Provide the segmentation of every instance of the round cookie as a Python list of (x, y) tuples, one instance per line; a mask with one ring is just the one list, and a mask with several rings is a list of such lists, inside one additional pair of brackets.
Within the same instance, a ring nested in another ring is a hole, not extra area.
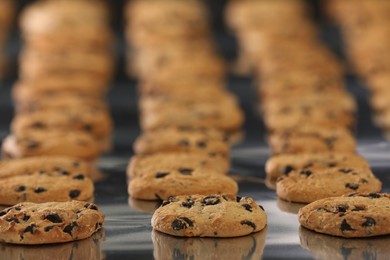
[(71, 157), (55, 156), (40, 156), (34, 157), (9, 160), (0, 160), (0, 179), (17, 175), (26, 175), (31, 174), (35, 172), (52, 172), (65, 173), (71, 176), (82, 174), (88, 177), (91, 176), (94, 170), (91, 165), (79, 159)]
[(297, 128), (272, 132), (268, 137), (268, 142), (273, 154), (296, 153), (318, 153), (331, 152), (354, 153), (356, 152), (356, 141), (351, 132), (342, 127), (318, 127), (305, 125), (305, 126)]
[(160, 152), (197, 152), (211, 155), (220, 154), (225, 156), (229, 156), (230, 146), (228, 142), (229, 137), (225, 134), (217, 130), (209, 128), (198, 129), (196, 128), (178, 128), (172, 127), (170, 128), (164, 128), (142, 133), (135, 141), (133, 147), (134, 152), (139, 155), (153, 154)]
[(89, 161), (95, 160), (100, 154), (102, 147), (91, 135), (78, 131), (67, 132), (54, 130), (49, 130), (45, 131), (30, 131), (22, 133), (18, 135), (10, 135), (5, 138), (3, 142), (2, 149), (3, 156), (6, 158), (17, 158), (52, 155), (57, 156), (70, 156)]
[(209, 175), (213, 174), (220, 175), (225, 175), (228, 173), (230, 161), (219, 155), (211, 156), (206, 154), (198, 153), (166, 152), (162, 153), (158, 153), (144, 156), (133, 156), (128, 164), (127, 175), (129, 178), (133, 178), (145, 175), (153, 175), (158, 172), (164, 172), (177, 171), (179, 172), (184, 169), (188, 169), (192, 172), (197, 172)]
[(19, 175), (6, 178), (0, 179), (0, 205), (14, 205), (14, 204), (26, 201), (39, 203), (53, 201), (67, 201), (75, 199), (86, 201), (93, 198), (94, 186), (92, 180), (81, 174), (73, 176), (65, 175), (68, 173), (46, 172), (27, 175)]
[(237, 194), (238, 190), (238, 185), (233, 179), (227, 176), (217, 174), (210, 172), (210, 175), (204, 173), (198, 174), (196, 171), (192, 172), (188, 169), (182, 169), (182, 171), (172, 171), (168, 173), (164, 172), (159, 172), (134, 178), (130, 182), (128, 186), (128, 192), (131, 197), (142, 200), (165, 200), (172, 196), (176, 196), (190, 194), (219, 194), (226, 193)]
[(262, 207), (258, 205), (249, 197), (238, 197), (231, 195), (192, 195), (190, 196), (184, 196), (172, 197), (163, 203), (160, 208), (156, 210), (152, 218), (152, 225), (155, 230), (175, 236), (194, 237), (235, 237), (247, 235), (262, 230), (267, 224), (267, 216)]
[(99, 210), (95, 204), (78, 201), (71, 201), (69, 202), (50, 202), (37, 204), (27, 202), (18, 204), (10, 208), (8, 208), (0, 212), (0, 241), (8, 243), (19, 244), (27, 244), (31, 245), (60, 243), (79, 240), (89, 237), (102, 228), (105, 217)]
[(44, 131), (52, 129), (54, 130), (69, 131), (81, 131), (90, 134), (100, 141), (110, 137), (112, 129), (112, 121), (108, 111), (102, 109), (98, 111), (90, 110), (84, 110), (81, 114), (79, 109), (70, 107), (70, 108), (64, 111), (56, 110), (41, 110), (29, 113), (21, 114), (17, 114), (11, 122), (11, 129), (12, 133), (18, 135), (18, 133), (22, 133), (31, 130), (35, 130)]
[(362, 169), (369, 169), (369, 165), (366, 159), (358, 155), (351, 153), (299, 153), (295, 154), (281, 154), (270, 157), (267, 161), (265, 165), (265, 169), (268, 179), (274, 180), (281, 176), (288, 174), (291, 170), (301, 170), (307, 167), (316, 166), (339, 167), (346, 168), (350, 167), (354, 167)]
[(381, 192), (382, 182), (376, 178), (370, 169), (350, 167), (346, 168), (334, 167), (312, 166), (314, 167), (308, 167), (301, 170), (293, 170), (288, 173), (287, 176), (283, 176), (278, 179), (276, 185), (276, 189), (278, 197), (284, 200), (303, 203), (309, 203), (324, 198), (336, 196), (339, 196), (353, 192)]
[(334, 197), (318, 200), (300, 209), (299, 214), (299, 221), (302, 226), (320, 233), (344, 237), (370, 237), (390, 234), (390, 195), (377, 193), (354, 193), (340, 197)]

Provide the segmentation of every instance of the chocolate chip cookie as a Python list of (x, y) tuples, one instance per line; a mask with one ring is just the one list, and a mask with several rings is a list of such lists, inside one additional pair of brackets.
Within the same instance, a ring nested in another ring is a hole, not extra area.
[(37, 204), (28, 202), (21, 203), (6, 209), (0, 212), (0, 241), (8, 243), (19, 244), (28, 244), (32, 245), (43, 244), (60, 243), (83, 239), (91, 236), (92, 234), (101, 229), (104, 221), (104, 216), (95, 204), (78, 201), (71, 201), (67, 202), (50, 202)]
[(192, 195), (190, 196), (184, 196), (172, 197), (163, 203), (160, 208), (156, 210), (152, 218), (152, 225), (155, 230), (175, 236), (194, 237), (235, 237), (247, 235), (262, 230), (267, 224), (267, 216), (262, 207), (257, 204), (250, 197), (238, 197), (230, 195)]
[(370, 237), (390, 234), (390, 195), (377, 193), (354, 193), (340, 197), (334, 197), (318, 200), (302, 208), (299, 212), (299, 221), (302, 226), (320, 233), (344, 237)]

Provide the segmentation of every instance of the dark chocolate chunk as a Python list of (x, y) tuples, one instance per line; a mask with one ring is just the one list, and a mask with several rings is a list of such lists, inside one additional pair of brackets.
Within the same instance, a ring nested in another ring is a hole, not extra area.
[(36, 141), (32, 140), (28, 140), (27, 142), (26, 140), (26, 147), (29, 149), (34, 149), (38, 147), (39, 147), (40, 144)]
[(185, 217), (178, 217), (187, 223), (188, 225), (188, 227), (193, 227), (193, 223), (189, 218)]
[(369, 217), (363, 217), (367, 220), (360, 226), (366, 227), (370, 227), (376, 225), (376, 222), (373, 218)]
[(69, 192), (69, 197), (73, 199), (74, 198), (78, 197), (80, 195), (81, 191), (79, 190), (72, 190), (70, 191)]
[(83, 128), (85, 130), (83, 131), (91, 132), (93, 130), (93, 126), (90, 124), (84, 124)]
[(289, 173), (294, 170), (295, 170), (295, 168), (289, 165), (286, 165), (284, 168), (283, 173), (284, 175), (288, 175), (288, 173)]
[(48, 226), (43, 229), (45, 230), (43, 231), (48, 232), (54, 228), (54, 226)]
[(168, 173), (170, 172), (158, 172), (155, 174), (155, 178), (162, 178), (170, 174)]
[(3, 211), (0, 212), (0, 217), (6, 215), (7, 213)]
[(187, 168), (180, 168), (178, 171), (183, 175), (192, 175), (193, 169)]
[(243, 197), (237, 196), (236, 199), (237, 202), (241, 202), (240, 201), (242, 198)]
[(55, 213), (51, 213), (49, 214), (43, 218), (47, 220), (48, 220), (54, 223), (61, 223), (63, 222), (62, 218), (57, 214)]
[(76, 227), (78, 226), (77, 222), (72, 222), (72, 223), (66, 226), (65, 227), (63, 230), (63, 232), (68, 233), (71, 237), (72, 235), (72, 230)]
[(376, 198), (380, 198), (381, 197), (380, 194), (376, 193), (371, 193), (369, 194), (365, 197)]
[(175, 230), (179, 230), (186, 229), (187, 227), (187, 223), (185, 221), (178, 219), (176, 219), (172, 222), (171, 227)]
[(22, 219), (24, 222), (28, 221), (30, 218), (31, 217), (25, 214), (24, 215)]
[(355, 206), (355, 208), (350, 211), (362, 211), (366, 209), (364, 206)]
[(194, 201), (190, 199), (187, 199), (187, 201), (182, 202), (182, 206), (187, 207), (185, 208), (190, 208), (194, 205)]
[(198, 141), (197, 144), (198, 147), (201, 148), (206, 148), (207, 146), (207, 142), (205, 141)]
[(83, 174), (81, 174), (74, 176), (73, 179), (81, 180), (85, 180), (83, 179), (85, 178)]
[(340, 169), (339, 168), (339, 172), (346, 173), (348, 173), (352, 172), (352, 169), (344, 168)]
[(23, 233), (31, 232), (29, 233), (33, 234), (34, 232), (34, 228), (35, 230), (37, 226), (34, 224), (32, 224), (28, 226), (24, 229)]
[(47, 127), (41, 122), (35, 122), (32, 124), (31, 125), (32, 128), (41, 129)]
[(255, 230), (256, 228), (256, 226), (253, 222), (245, 220), (246, 221), (241, 221), (240, 224), (243, 225), (247, 225), (251, 227)]
[(22, 185), (15, 189), (16, 192), (21, 192), (26, 190), (26, 186)]
[(357, 190), (359, 187), (359, 185), (357, 184), (351, 183), (347, 183), (346, 182), (345, 187), (353, 190)]
[(337, 206), (337, 212), (346, 212), (349, 208), (349, 206), (344, 204), (341, 204)]
[(32, 224), (28, 226), (24, 229), (23, 233), (31, 232), (29, 233), (33, 234), (35, 229), (37, 228), (36, 224)]
[(299, 172), (301, 173), (300, 174), (308, 176), (312, 175), (312, 171), (308, 170), (303, 170)]
[(16, 218), (6, 218), (5, 220), (8, 222), (12, 222), (19, 223), (19, 220)]
[(203, 204), (208, 205), (215, 205), (220, 203), (220, 198), (212, 195), (208, 196), (206, 196), (202, 201)]
[(252, 206), (248, 204), (242, 204), (242, 205), (247, 211), (252, 212), (253, 210), (252, 211)]
[(188, 140), (184, 139), (183, 139), (179, 141), (179, 145), (186, 147), (188, 147), (190, 144)]
[(344, 218), (340, 226), (340, 230), (343, 232), (346, 231), (355, 231), (355, 229), (354, 229), (349, 225), (345, 219)]
[(34, 192), (37, 193), (41, 193), (47, 191), (46, 189), (41, 187), (36, 187), (38, 188), (34, 189)]

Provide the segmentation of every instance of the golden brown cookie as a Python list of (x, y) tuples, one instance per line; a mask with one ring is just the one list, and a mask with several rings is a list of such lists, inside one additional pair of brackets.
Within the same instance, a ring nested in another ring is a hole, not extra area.
[(67, 202), (49, 202), (40, 204), (25, 202), (6, 209), (0, 212), (0, 241), (15, 244), (27, 244), (31, 245), (43, 244), (60, 243), (84, 239), (90, 236), (101, 229), (104, 221), (104, 216), (95, 204), (78, 201), (71, 201)]
[(246, 197), (237, 197), (233, 195), (190, 195), (186, 196), (179, 196), (170, 198), (162, 204), (160, 208), (156, 210), (152, 218), (152, 225), (155, 230), (175, 236), (190, 237), (235, 237), (247, 235), (262, 230), (267, 224), (267, 216), (263, 208), (254, 202), (252, 198)]
[(352, 237), (370, 237), (390, 234), (390, 213), (389, 209), (390, 205), (390, 198), (389, 194), (371, 193), (354, 193), (340, 197), (334, 197), (318, 200), (302, 208), (299, 213), (299, 220), (302, 226), (317, 232), (331, 235), (351, 238)]

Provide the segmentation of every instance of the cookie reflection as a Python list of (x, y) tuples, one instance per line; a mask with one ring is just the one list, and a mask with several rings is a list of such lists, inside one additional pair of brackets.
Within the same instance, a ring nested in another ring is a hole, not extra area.
[(131, 197), (128, 198), (128, 203), (130, 207), (140, 212), (153, 214), (156, 209), (161, 205), (161, 202), (159, 201), (152, 201), (138, 200)]
[(264, 230), (247, 236), (234, 238), (181, 238), (168, 235), (162, 233), (154, 230), (152, 232), (152, 239), (154, 247), (154, 258), (158, 260), (181, 259), (201, 260), (214, 259), (261, 259), (264, 248), (267, 229)]
[(37, 246), (25, 246), (0, 243), (0, 259), (15, 260), (34, 260), (40, 259), (70, 260), (68, 259), (77, 260), (86, 260), (93, 259), (99, 260), (105, 258), (103, 251), (102, 253), (101, 245), (104, 238), (104, 231), (102, 230), (89, 237), (89, 238), (73, 242), (57, 244)]
[(334, 259), (332, 260), (341, 259), (345, 260), (360, 259), (389, 259), (390, 253), (390, 236), (372, 238), (356, 239), (349, 239), (331, 236), (314, 232), (303, 227), (300, 227), (299, 233), (300, 237), (300, 243), (303, 248), (311, 252), (312, 256), (317, 259)]
[(306, 204), (301, 203), (297, 203), (285, 201), (278, 198), (277, 201), (277, 205), (280, 210), (284, 212), (295, 214), (298, 214), (299, 209), (306, 205)]

